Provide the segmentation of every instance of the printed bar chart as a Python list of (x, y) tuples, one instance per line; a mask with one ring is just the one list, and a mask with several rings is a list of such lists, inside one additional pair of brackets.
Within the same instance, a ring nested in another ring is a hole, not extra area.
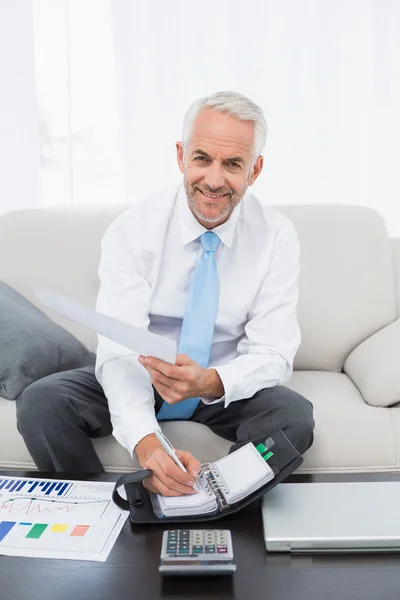
[(15, 522), (3, 521), (4, 522), (0, 522), (0, 542), (3, 540), (10, 531), (16, 524)]
[(38, 495), (50, 496), (55, 495), (58, 497), (65, 496), (72, 486), (70, 482), (38, 480), (26, 480), (4, 479), (0, 478), (0, 490), (11, 492), (24, 492), (28, 494), (36, 493)]
[(26, 538), (28, 538), (39, 539), (44, 532), (47, 528), (49, 524), (42, 524), (36, 523), (31, 529), (26, 536)]
[(89, 526), (80, 525), (76, 525), (71, 534), (71, 536), (78, 537), (83, 537), (87, 532), (89, 528)]
[[(72, 537), (84, 537), (90, 528), (90, 525), (72, 525), (56, 523), (50, 526), (49, 524), (39, 523), (34, 524), (20, 521), (19, 526), (31, 527), (31, 528), (26, 535), (25, 538), (30, 539), (39, 539), (48, 527), (50, 527), (49, 531), (52, 533), (67, 533), (68, 528), (72, 527), (72, 531), (68, 535)], [(2, 541), (17, 523), (13, 521), (2, 521), (0, 524), (0, 542)]]
[(65, 533), (67, 530), (69, 526), (68, 524), (54, 524), (51, 529), (50, 531), (52, 532), (61, 533)]
[(112, 501), (113, 482), (106, 482), (78, 480), (54, 480), (17, 477), (0, 477), (0, 555), (100, 561), (106, 560), (127, 518), (127, 512), (120, 509)]

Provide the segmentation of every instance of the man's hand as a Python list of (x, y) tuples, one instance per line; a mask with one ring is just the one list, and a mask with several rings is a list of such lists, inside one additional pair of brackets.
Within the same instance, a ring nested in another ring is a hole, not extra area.
[(186, 473), (174, 462), (162, 447), (154, 434), (149, 434), (139, 441), (134, 450), (142, 467), (153, 471), (153, 475), (145, 480), (143, 484), (150, 492), (160, 493), (165, 496), (178, 496), (196, 493), (193, 486), (201, 466), (199, 461), (192, 456), (189, 452), (175, 449), (176, 454), (188, 472)]
[(199, 366), (198, 364), (185, 354), (178, 354), (176, 358), (176, 364), (172, 365), (155, 357), (147, 357), (139, 356), (138, 360), (143, 367), (148, 371), (153, 385), (156, 388), (163, 400), (170, 404), (174, 404), (190, 398), (199, 396), (217, 398), (224, 396), (224, 387), (216, 369), (205, 369)]

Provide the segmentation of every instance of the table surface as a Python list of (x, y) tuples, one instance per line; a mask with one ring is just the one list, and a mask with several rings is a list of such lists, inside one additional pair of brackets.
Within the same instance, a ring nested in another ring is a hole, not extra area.
[[(344, 598), (354, 600), (382, 600), (400, 598), (400, 553), (309, 555), (267, 554), (264, 545), (260, 504), (256, 502), (239, 513), (211, 524), (215, 528), (231, 529), (237, 570), (233, 577), (214, 578), (208, 577), (162, 578), (158, 571), (162, 532), (168, 526), (133, 526), (127, 521), (109, 557), (105, 563), (0, 556), (0, 598), (7, 600), (77, 600), (81, 598), (87, 600), (143, 600), (199, 598), (215, 599), (228, 598), (251, 600), (303, 600), (308, 599), (338, 600)], [(400, 480), (400, 474), (350, 475), (292, 475), (287, 482)], [(110, 474), (83, 477), (72, 474), (63, 474), (64, 478), (115, 481), (120, 475)], [(1, 471), (0, 475), (57, 477), (57, 474), (30, 472)]]

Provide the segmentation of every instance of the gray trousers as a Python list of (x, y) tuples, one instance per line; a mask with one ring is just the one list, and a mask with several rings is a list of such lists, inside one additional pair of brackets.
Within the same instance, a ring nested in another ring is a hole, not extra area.
[[(108, 403), (102, 388), (95, 376), (94, 365), (53, 374), (30, 384), (16, 400), (18, 428), (38, 469), (44, 471), (99, 473), (105, 471), (89, 438), (97, 438), (110, 435), (112, 430)], [(302, 454), (312, 445), (314, 424), (312, 404), (301, 395), (283, 386), (262, 389), (251, 398), (233, 402), (226, 409), (223, 403), (207, 405), (200, 401), (194, 414), (190, 420), (204, 424), (217, 434), (233, 443), (231, 451), (236, 444), (254, 440), (262, 435), (266, 437), (276, 429), (282, 429), (297, 450)], [(156, 414), (164, 402), (154, 387)]]

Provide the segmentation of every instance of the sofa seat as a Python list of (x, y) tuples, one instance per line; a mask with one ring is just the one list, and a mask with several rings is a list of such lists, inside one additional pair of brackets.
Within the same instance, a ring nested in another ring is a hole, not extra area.
[[(286, 386), (305, 396), (313, 403), (316, 424), (314, 445), (304, 454), (304, 462), (298, 472), (376, 472), (400, 470), (400, 405), (387, 408), (373, 407), (366, 404), (357, 388), (346, 374), (321, 371), (295, 371)], [(189, 422), (165, 422), (162, 428), (174, 446), (189, 450), (202, 462), (215, 460), (228, 452), (231, 443), (214, 434), (203, 425)], [(0, 468), (17, 469), (36, 469), (15, 424), (15, 403), (0, 397), (0, 437), (2, 450)], [(132, 460), (128, 452), (111, 436), (92, 441), (107, 472), (125, 472), (139, 466)]]
[(316, 423), (314, 444), (304, 455), (304, 461), (298, 472), (333, 472), (337, 473), (356, 472), (373, 472), (400, 471), (400, 454), (398, 448), (400, 441), (400, 405), (389, 407), (376, 407), (366, 404), (358, 389), (346, 374), (320, 371), (295, 371), (291, 379), (286, 385), (309, 399), (314, 404), (314, 418)]

